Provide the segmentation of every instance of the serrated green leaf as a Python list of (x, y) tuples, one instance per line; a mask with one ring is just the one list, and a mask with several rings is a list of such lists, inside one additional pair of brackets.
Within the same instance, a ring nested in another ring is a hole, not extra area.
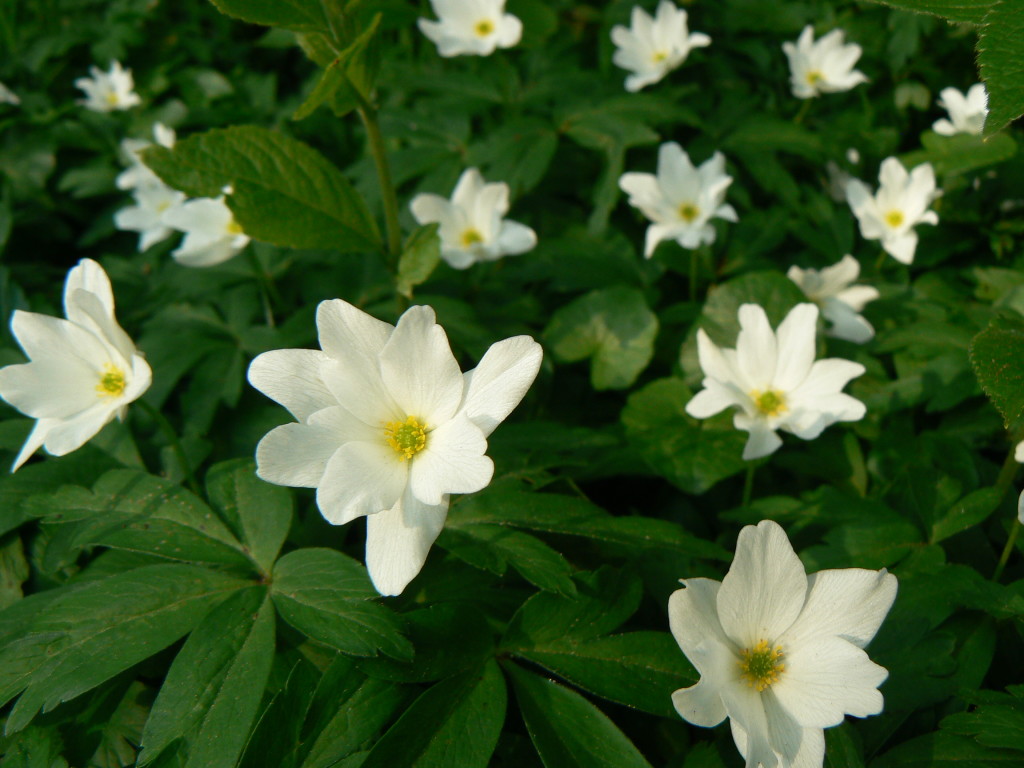
[(326, 8), (321, 0), (210, 0), (224, 14), (241, 20), (260, 25), (280, 27), (301, 32), (316, 31), (326, 29), (328, 24), (324, 14)]
[(438, 234), (438, 223), (432, 223), (416, 229), (406, 242), (399, 260), (396, 289), (404, 296), (411, 299), (413, 295), (413, 288), (426, 281), (440, 262), (441, 243)]
[(362, 764), (362, 768), (392, 768), (398, 765), (410, 768), (486, 768), (497, 744), (504, 720), (507, 701), (505, 681), (495, 661), (489, 660), (480, 668), (448, 678), (436, 684), (417, 699), (395, 724), (378, 741)]
[(227, 185), (234, 189), (226, 200), (243, 231), (255, 239), (290, 248), (322, 248), (345, 252), (375, 251), (380, 249), (380, 234), (362, 198), (337, 168), (313, 148), (281, 133), (253, 126), (236, 126), (195, 135), (178, 142), (173, 150), (158, 146), (151, 147), (144, 152), (145, 163), (169, 185), (191, 195), (216, 198)]
[(273, 568), (272, 596), (280, 615), (290, 624), (313, 639), (351, 655), (373, 656), (380, 652), (397, 659), (410, 659), (413, 654), (412, 646), (402, 633), (402, 623), (399, 617), (384, 606), (371, 600), (379, 596), (370, 583), (366, 570), (360, 564), (337, 551), (317, 548), (305, 548), (289, 553), (278, 560)]
[(875, 2), (903, 10), (931, 14), (952, 21), (979, 24), (983, 23), (985, 15), (991, 6), (1000, 0), (872, 0)]
[(987, 89), (989, 112), (986, 119), (984, 133), (989, 137), (1024, 114), (1024, 50), (1020, 44), (1024, 36), (1024, 6), (1020, 2), (997, 0), (985, 15), (977, 46), (979, 68)]
[(140, 743), (142, 730), (150, 711), (148, 703), (151, 699), (150, 691), (141, 683), (137, 681), (130, 684), (107, 723), (102, 728), (100, 743), (89, 762), (87, 768), (123, 768), (136, 765), (136, 745)]
[(314, 89), (293, 115), (292, 119), (298, 121), (303, 120), (324, 103), (330, 101), (332, 109), (337, 117), (342, 117), (357, 106), (358, 100), (353, 98), (336, 99), (339, 89), (345, 90), (358, 88), (363, 100), (367, 99), (372, 83), (367, 81), (365, 76), (358, 76), (366, 70), (363, 60), (369, 43), (376, 32), (382, 15), (377, 13), (371, 23), (326, 67)]
[(1007, 315), (997, 318), (972, 340), (970, 348), (971, 363), (982, 389), (1002, 416), (1004, 424), (1013, 435), (1024, 429), (1024, 321)]
[(1006, 161), (1014, 157), (1017, 151), (1016, 141), (1006, 133), (985, 137), (968, 134), (959, 134), (952, 136), (942, 136), (930, 131), (922, 135), (922, 149), (900, 156), (901, 162), (909, 168), (924, 162), (930, 162), (939, 176), (964, 174), (970, 172)]

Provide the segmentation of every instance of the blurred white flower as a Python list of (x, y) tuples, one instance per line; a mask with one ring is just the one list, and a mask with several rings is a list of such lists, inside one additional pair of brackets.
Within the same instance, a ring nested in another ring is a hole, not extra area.
[(787, 271), (787, 276), (798, 285), (809, 299), (819, 306), (821, 314), (833, 325), (825, 332), (829, 335), (856, 343), (865, 343), (874, 336), (874, 330), (870, 323), (859, 314), (867, 303), (880, 297), (877, 289), (869, 286), (852, 286), (859, 276), (860, 268), (859, 262), (850, 255), (846, 255), (836, 264), (821, 270), (803, 269), (794, 265)]
[(378, 592), (397, 596), (422, 568), (430, 547), (444, 526), (450, 494), (477, 492), (490, 482), (494, 463), (485, 455), (488, 436), (520, 402), (537, 374), (542, 356), (542, 347), (526, 335), (494, 343), (474, 370), (462, 373), (431, 307), (415, 306), (403, 313), (396, 327), (380, 321), (339, 299), (320, 303), (316, 316), (321, 350), (281, 349), (259, 355), (250, 365), (248, 379), (253, 386), (288, 409), (298, 421), (275, 428), (261, 440), (256, 450), (257, 474), (266, 481), (282, 485), (317, 488), (317, 506), (328, 521), (336, 526), (367, 515), (366, 566)]
[(151, 384), (151, 369), (115, 319), (113, 293), (107, 276), (99, 263), (83, 258), (67, 275), (64, 293), (65, 319), (19, 310), (14, 311), (11, 323), (12, 333), (29, 359), (29, 363), (12, 365), (0, 369), (0, 396), (16, 409), (37, 421), (12, 467), (14, 472), (42, 445), (51, 455), (62, 456), (79, 448), (115, 417), (122, 418), (129, 404), (143, 394)]
[(494, 261), (504, 256), (520, 254), (534, 248), (537, 242), (536, 234), (532, 229), (520, 223), (503, 219), (509, 208), (509, 186), (503, 182), (486, 183), (476, 167), (465, 170), (457, 183), (450, 201), (435, 194), (418, 194), (409, 205), (418, 224), (438, 223), (442, 258), (454, 268), (465, 269), (477, 262)]
[(702, 328), (697, 333), (699, 359), (704, 374), (703, 389), (688, 402), (685, 409), (690, 416), (702, 419), (712, 416), (731, 406), (738, 408), (734, 416), (734, 427), (751, 433), (741, 458), (748, 460), (770, 455), (783, 443), (776, 433), (779, 428), (806, 440), (815, 439), (828, 426), (839, 421), (857, 421), (865, 416), (865, 405), (840, 391), (850, 380), (864, 373), (865, 368), (858, 363), (834, 358), (815, 361), (815, 346), (818, 309), (814, 304), (800, 304), (793, 308), (779, 326), (777, 334), (772, 330), (764, 310), (757, 304), (743, 304), (738, 313), (740, 328), (736, 349), (721, 349), (712, 342)]
[(625, 86), (628, 91), (635, 92), (664, 78), (668, 73), (682, 64), (693, 48), (708, 46), (712, 39), (704, 33), (689, 33), (686, 11), (678, 8), (669, 0), (661, 0), (653, 18), (639, 6), (632, 8), (631, 23), (629, 28), (617, 24), (611, 31), (611, 38), (617, 49), (613, 56), (613, 64), (634, 73), (626, 77)]
[(250, 242), (250, 238), (246, 235), (221, 196), (217, 198), (198, 198), (167, 209), (162, 213), (162, 223), (185, 233), (181, 245), (170, 254), (182, 265), (192, 267), (205, 267), (219, 264), (233, 257)]
[[(153, 142), (142, 139), (126, 139), (121, 142), (122, 152), (129, 161), (130, 165), (116, 179), (117, 188), (124, 190), (133, 189), (147, 185), (164, 185), (159, 177), (142, 162), (141, 155), (142, 151), (154, 145)], [(153, 132), (155, 143), (169, 149), (173, 148), (176, 140), (175, 131), (158, 122), (153, 125)]]
[(657, 174), (630, 172), (623, 174), (619, 181), (619, 187), (629, 195), (629, 204), (639, 209), (653, 224), (647, 229), (644, 256), (649, 259), (661, 240), (675, 239), (683, 248), (696, 249), (701, 245), (713, 243), (717, 234), (709, 220), (715, 216), (735, 223), (739, 218), (732, 206), (724, 203), (726, 192), (733, 179), (725, 173), (725, 157), (718, 151), (698, 168), (694, 167), (687, 154), (678, 143), (669, 142), (661, 145), (659, 150)]
[(971, 86), (966, 95), (951, 87), (945, 88), (940, 92), (939, 105), (948, 111), (950, 119), (941, 118), (934, 123), (932, 127), (935, 132), (942, 135), (950, 136), (960, 133), (981, 135), (988, 112), (988, 98), (985, 86), (979, 83)]
[(495, 49), (512, 47), (519, 42), (522, 32), (522, 22), (513, 15), (504, 12), (505, 0), (431, 0), (431, 4), (439, 20), (418, 19), (418, 25), (423, 34), (436, 44), (440, 55), (446, 57), (468, 54), (485, 56), (493, 53)]
[[(1018, 512), (1017, 519), (1020, 524), (1024, 525), (1024, 491), (1018, 496)], [(1018, 455), (1017, 461), (1021, 461), (1021, 459)], [(1018, 454), (1019, 452), (1019, 445), (1018, 447)]]
[(133, 193), (135, 205), (120, 209), (114, 216), (115, 225), (119, 230), (139, 232), (138, 252), (143, 252), (156, 243), (170, 236), (175, 231), (167, 222), (167, 217), (185, 203), (186, 195), (159, 182), (152, 184), (144, 184), (135, 189)]
[(913, 228), (918, 224), (938, 224), (938, 215), (927, 207), (942, 193), (936, 187), (934, 171), (929, 162), (918, 165), (909, 173), (894, 156), (883, 161), (879, 172), (880, 187), (874, 197), (866, 184), (857, 179), (848, 180), (846, 190), (847, 200), (858, 220), (861, 234), (865, 239), (879, 239), (885, 251), (904, 264), (912, 263), (919, 238)]
[(1015, 460), (1020, 463), (1024, 463), (1024, 441), (1021, 441), (1016, 445), (1015, 450)]
[(19, 97), (4, 84), (0, 82), (0, 103), (5, 103), (17, 106), (21, 103)]
[(83, 77), (75, 80), (74, 85), (85, 92), (87, 98), (80, 102), (88, 109), (99, 112), (107, 112), (129, 109), (141, 103), (141, 98), (134, 91), (134, 84), (131, 70), (124, 70), (119, 62), (113, 61), (109, 72), (105, 73), (94, 66), (90, 67), (91, 77)]
[(846, 91), (867, 80), (867, 76), (853, 68), (862, 53), (860, 46), (855, 44), (844, 44), (844, 32), (840, 29), (833, 30), (815, 42), (812, 25), (806, 25), (796, 43), (786, 42), (782, 46), (790, 64), (792, 93), (795, 97), (803, 99), (815, 97), (822, 93), (829, 93)]
[(734, 561), (722, 582), (705, 578), (683, 579), (684, 588), (673, 593), (669, 600), (670, 628), (680, 648), (702, 677), (696, 685), (672, 693), (673, 704), (683, 719), (697, 726), (714, 727), (729, 717), (734, 739), (749, 768), (821, 768), (825, 751), (823, 729), (841, 724), (846, 716), (865, 717), (882, 712), (883, 698), (877, 687), (889, 676), (887, 670), (871, 661), (863, 649), (877, 633), (896, 596), (897, 579), (887, 572), (854, 568), (821, 571), (808, 576), (782, 528), (770, 520), (740, 530)]

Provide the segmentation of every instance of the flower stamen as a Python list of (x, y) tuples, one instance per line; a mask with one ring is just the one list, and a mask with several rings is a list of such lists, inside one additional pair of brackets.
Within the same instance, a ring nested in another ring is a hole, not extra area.
[(665, 61), (668, 57), (668, 53), (664, 51), (658, 51), (652, 54), (652, 60), (654, 64), (659, 64)]
[(244, 234), (244, 230), (232, 216), (226, 227), (227, 232), (232, 235), (239, 235)]
[(111, 363), (106, 363), (95, 390), (100, 397), (117, 397), (123, 394), (126, 387), (126, 381), (124, 371)]
[(741, 658), (738, 662), (741, 672), (741, 678), (758, 691), (762, 692), (776, 682), (785, 670), (785, 664), (781, 662), (785, 656), (780, 646), (770, 647), (766, 640), (762, 640), (752, 649), (744, 649), (740, 651)]
[(464, 248), (469, 248), (475, 245), (483, 242), (483, 237), (477, 229), (471, 227), (463, 231), (460, 238), (462, 244)]
[(888, 226), (895, 229), (901, 226), (904, 222), (904, 216), (902, 212), (898, 210), (891, 210), (885, 215), (884, 220)]
[(778, 391), (769, 389), (763, 392), (756, 390), (750, 391), (750, 396), (759, 412), (764, 415), (770, 417), (776, 416), (788, 410), (785, 395)]
[(494, 24), (489, 20), (485, 19), (480, 21), (475, 25), (474, 30), (477, 35), (481, 37), (486, 37), (494, 32)]
[(388, 445), (400, 454), (400, 460), (405, 461), (410, 459), (424, 448), (426, 443), (426, 428), (415, 416), (408, 416), (404, 422), (390, 422), (385, 425), (385, 438)]
[(813, 86), (821, 82), (824, 78), (822, 73), (818, 70), (811, 70), (806, 73), (806, 80), (809, 85)]
[(700, 208), (695, 204), (687, 202), (680, 205), (678, 210), (680, 218), (687, 223), (691, 223), (699, 217), (700, 213)]

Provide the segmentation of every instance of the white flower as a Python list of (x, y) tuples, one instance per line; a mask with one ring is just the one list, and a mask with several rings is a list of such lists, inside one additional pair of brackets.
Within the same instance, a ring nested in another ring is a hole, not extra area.
[(184, 266), (197, 267), (213, 266), (232, 258), (250, 242), (250, 238), (245, 234), (221, 196), (217, 198), (202, 198), (191, 200), (167, 210), (162, 214), (162, 223), (185, 233), (182, 243), (171, 255)]
[(819, 306), (824, 317), (832, 323), (832, 327), (826, 331), (829, 335), (856, 343), (864, 343), (874, 336), (874, 330), (870, 323), (859, 314), (867, 303), (879, 298), (879, 292), (874, 287), (850, 285), (859, 277), (860, 263), (850, 255), (845, 255), (841, 261), (834, 265), (821, 270), (809, 269), (805, 270), (795, 266), (790, 267), (786, 275), (798, 285), (808, 298)]
[(90, 69), (92, 78), (85, 77), (76, 79), (74, 85), (85, 92), (87, 98), (80, 102), (88, 109), (99, 112), (109, 112), (117, 110), (126, 110), (141, 104), (141, 99), (134, 91), (134, 85), (131, 70), (124, 70), (119, 62), (114, 61), (106, 74), (93, 65)]
[(537, 374), (542, 356), (541, 346), (527, 336), (516, 336), (492, 345), (474, 370), (462, 373), (431, 307), (415, 306), (403, 313), (396, 327), (380, 321), (339, 299), (320, 303), (316, 318), (322, 351), (298, 349), (272, 351), (259, 355), (249, 367), (249, 383), (288, 409), (299, 422), (276, 427), (261, 440), (256, 451), (257, 475), (271, 483), (317, 489), (317, 504), (324, 517), (336, 526), (367, 515), (366, 565), (379, 593), (396, 596), (417, 575), (445, 521), (450, 494), (477, 492), (490, 482), (494, 464), (485, 454), (488, 436), (521, 401)]
[[(1024, 491), (1018, 496), (1018, 512), (1017, 519), (1020, 524), (1024, 525)], [(1021, 461), (1021, 457), (1017, 457), (1017, 461)], [(1018, 454), (1019, 452), (1019, 445), (1018, 447)]]
[(613, 56), (613, 64), (634, 73), (626, 77), (625, 86), (628, 91), (635, 92), (664, 78), (668, 73), (682, 64), (693, 48), (708, 46), (712, 39), (704, 33), (689, 33), (686, 11), (678, 8), (669, 0), (661, 0), (653, 18), (637, 5), (632, 10), (630, 28), (618, 25), (612, 29), (611, 38), (617, 49)]
[(1016, 445), (1015, 450), (1015, 460), (1020, 463), (1024, 463), (1024, 441), (1021, 441)]
[(846, 190), (847, 201), (858, 220), (861, 234), (867, 239), (880, 239), (883, 249), (903, 264), (909, 264), (913, 261), (918, 239), (913, 227), (918, 224), (938, 224), (938, 215), (927, 208), (941, 193), (936, 187), (934, 171), (929, 162), (918, 165), (909, 173), (894, 156), (883, 161), (879, 172), (880, 185), (877, 194), (873, 196), (868, 186), (858, 179), (848, 180)]
[(122, 418), (129, 404), (143, 394), (152, 382), (150, 367), (115, 319), (113, 292), (108, 278), (100, 264), (83, 258), (67, 275), (64, 293), (65, 319), (18, 310), (13, 313), (11, 330), (30, 362), (0, 368), (0, 396), (18, 410), (37, 421), (11, 469), (15, 472), (41, 445), (53, 456), (62, 456), (80, 447), (116, 416)]
[[(128, 158), (130, 163), (129, 167), (119, 174), (116, 180), (117, 187), (123, 190), (134, 189), (149, 185), (163, 185), (161, 179), (142, 162), (141, 152), (154, 144), (144, 139), (124, 139), (121, 144), (123, 154)], [(175, 131), (158, 122), (153, 125), (153, 133), (156, 144), (170, 149), (174, 147), (176, 139)]]
[(680, 715), (695, 726), (714, 727), (728, 717), (735, 741), (749, 768), (821, 768), (825, 751), (823, 729), (842, 723), (845, 715), (864, 717), (882, 712), (883, 698), (877, 688), (888, 676), (887, 670), (871, 661), (863, 649), (875, 635), (896, 597), (897, 579), (887, 572), (852, 568), (821, 571), (808, 576), (781, 526), (768, 520), (741, 530), (733, 563), (722, 582), (704, 578), (683, 579), (684, 588), (673, 593), (669, 601), (670, 628), (681, 649), (702, 677), (696, 685), (673, 692), (672, 701)]
[(653, 223), (647, 230), (644, 255), (649, 259), (660, 241), (674, 238), (683, 248), (696, 249), (701, 245), (713, 243), (717, 234), (709, 220), (714, 217), (734, 222), (739, 219), (732, 206), (724, 203), (726, 192), (733, 179), (725, 173), (725, 157), (718, 151), (698, 168), (694, 168), (687, 154), (678, 143), (669, 142), (661, 145), (659, 150), (657, 174), (627, 172), (619, 180), (619, 187), (629, 195), (629, 203), (643, 212)]
[(979, 83), (974, 85), (967, 91), (966, 95), (951, 87), (945, 88), (940, 92), (939, 105), (948, 111), (950, 119), (940, 118), (932, 126), (934, 132), (943, 135), (950, 136), (960, 133), (981, 135), (988, 112), (988, 98), (985, 86)]
[(696, 418), (707, 418), (731, 406), (739, 407), (734, 417), (734, 427), (751, 433), (741, 458), (748, 460), (769, 455), (779, 448), (782, 442), (775, 431), (781, 429), (806, 440), (814, 439), (828, 426), (838, 421), (857, 421), (865, 415), (865, 405), (840, 391), (850, 380), (864, 373), (865, 368), (860, 364), (840, 359), (815, 360), (815, 343), (818, 308), (812, 304), (800, 304), (793, 308), (779, 326), (777, 334), (773, 332), (763, 308), (755, 304), (743, 304), (738, 313), (740, 328), (736, 349), (719, 349), (701, 328), (697, 334), (699, 360), (704, 373), (703, 388), (686, 404), (686, 412)]
[(123, 208), (115, 214), (114, 221), (117, 228), (121, 230), (139, 232), (138, 252), (143, 252), (153, 245), (171, 235), (174, 230), (168, 224), (166, 220), (169, 214), (178, 209), (185, 203), (186, 195), (159, 182), (140, 186), (132, 192), (136, 205)]
[(20, 98), (4, 84), (0, 82), (0, 103), (7, 103), (16, 106), (20, 104)]
[(509, 186), (504, 183), (486, 183), (476, 168), (470, 168), (463, 172), (454, 190), (451, 200), (432, 194), (419, 194), (412, 201), (410, 207), (414, 217), (419, 224), (438, 222), (442, 257), (455, 269), (465, 269), (477, 262), (494, 261), (506, 255), (520, 254), (534, 248), (537, 242), (536, 234), (532, 229), (520, 223), (503, 219), (509, 208)]
[(783, 49), (789, 61), (791, 73), (791, 86), (794, 97), (803, 99), (815, 97), (822, 93), (840, 92), (849, 90), (859, 84), (867, 81), (867, 77), (859, 71), (852, 69), (861, 55), (861, 47), (855, 44), (844, 44), (844, 31), (836, 28), (815, 42), (812, 25), (806, 25), (795, 45), (790, 42), (783, 43)]
[(436, 44), (440, 55), (446, 57), (468, 54), (485, 56), (493, 53), (495, 49), (512, 47), (519, 42), (522, 32), (522, 23), (516, 16), (504, 12), (505, 0), (431, 0), (431, 4), (440, 21), (418, 19), (418, 25), (423, 34)]

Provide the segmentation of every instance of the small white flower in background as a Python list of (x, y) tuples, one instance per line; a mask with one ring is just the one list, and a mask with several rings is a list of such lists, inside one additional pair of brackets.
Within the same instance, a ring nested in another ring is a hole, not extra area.
[(681, 649), (702, 677), (696, 685), (672, 693), (675, 709), (688, 723), (711, 728), (729, 717), (733, 737), (749, 768), (821, 768), (826, 753), (823, 729), (841, 724), (846, 714), (862, 718), (882, 712), (883, 698), (877, 687), (889, 676), (885, 669), (871, 661), (864, 648), (876, 634), (897, 595), (897, 579), (887, 572), (854, 568), (821, 571), (808, 576), (781, 526), (767, 520), (741, 529), (733, 562), (723, 581), (696, 578), (681, 580), (685, 587), (671, 594), (668, 607), (671, 630)]
[(250, 242), (250, 238), (246, 235), (221, 196), (217, 198), (198, 198), (167, 209), (162, 213), (162, 223), (185, 233), (181, 245), (170, 254), (182, 265), (192, 267), (207, 267), (222, 263), (233, 257)]
[(439, 236), (441, 240), (441, 255), (448, 264), (457, 269), (465, 269), (477, 262), (493, 261), (507, 255), (521, 254), (534, 248), (537, 242), (536, 234), (532, 229), (520, 223), (503, 219), (509, 208), (509, 186), (503, 182), (486, 183), (476, 167), (465, 170), (457, 183), (450, 201), (436, 194), (418, 194), (409, 205), (418, 224), (439, 223)]
[(932, 125), (933, 131), (941, 135), (950, 136), (960, 133), (965, 133), (978, 135), (982, 133), (988, 110), (988, 98), (985, 86), (979, 83), (972, 86), (965, 95), (955, 88), (949, 87), (942, 90), (938, 102), (949, 114), (949, 119), (941, 118)]
[(682, 247), (692, 250), (715, 241), (716, 233), (709, 220), (715, 217), (736, 223), (738, 217), (732, 206), (724, 203), (726, 192), (733, 179), (725, 173), (725, 158), (719, 151), (697, 168), (693, 166), (688, 155), (677, 142), (669, 142), (661, 145), (658, 158), (657, 174), (630, 172), (623, 174), (619, 181), (619, 187), (629, 195), (629, 204), (639, 209), (653, 224), (647, 229), (644, 256), (649, 259), (661, 240), (675, 239)]
[(248, 373), (250, 384), (288, 409), (298, 421), (272, 429), (260, 442), (256, 450), (257, 473), (263, 480), (282, 485), (317, 488), (317, 505), (328, 522), (339, 525), (367, 515), (366, 565), (376, 589), (383, 595), (398, 595), (419, 572), (446, 518), (450, 494), (477, 492), (490, 482), (494, 463), (485, 455), (488, 436), (520, 402), (537, 374), (542, 356), (542, 347), (526, 335), (493, 343), (474, 370), (462, 373), (430, 306), (410, 307), (393, 327), (339, 299), (320, 303), (316, 314), (321, 350), (289, 349), (263, 353), (253, 360)]
[(797, 284), (809, 299), (819, 306), (823, 317), (832, 323), (826, 334), (856, 343), (865, 343), (874, 336), (874, 330), (870, 323), (859, 314), (867, 303), (879, 298), (879, 292), (873, 287), (852, 285), (859, 277), (860, 263), (850, 255), (845, 255), (841, 261), (832, 266), (819, 270), (791, 266), (787, 273), (788, 278)]
[(699, 360), (704, 373), (703, 388), (686, 405), (686, 412), (696, 418), (708, 418), (732, 406), (739, 408), (734, 416), (734, 427), (750, 432), (742, 457), (745, 461), (772, 454), (783, 443), (775, 431), (781, 429), (806, 440), (815, 439), (828, 426), (839, 421), (858, 421), (866, 414), (863, 403), (840, 391), (850, 380), (864, 373), (865, 368), (859, 363), (833, 358), (814, 361), (818, 311), (814, 304), (800, 304), (793, 308), (779, 326), (777, 334), (772, 330), (762, 306), (744, 303), (738, 313), (740, 328), (736, 349), (720, 349), (701, 328), (697, 333)]
[(689, 33), (686, 11), (678, 8), (669, 0), (661, 0), (653, 18), (637, 5), (632, 10), (630, 28), (618, 25), (611, 30), (611, 38), (617, 49), (613, 56), (613, 64), (633, 73), (626, 78), (625, 86), (628, 91), (635, 92), (659, 81), (684, 62), (693, 48), (708, 46), (712, 39), (704, 33)]
[(20, 104), (20, 98), (4, 84), (0, 82), (0, 103), (7, 103), (16, 106)]
[(186, 198), (184, 194), (161, 183), (140, 186), (132, 192), (135, 205), (120, 209), (114, 216), (115, 225), (119, 230), (139, 232), (138, 252), (143, 252), (156, 243), (164, 240), (175, 231), (167, 222), (168, 215), (173, 219), (172, 213), (185, 203)]
[[(1024, 526), (1024, 492), (1023, 490), (1018, 499), (1018, 513), (1017, 518), (1020, 523)], [(1017, 457), (1017, 461), (1021, 461), (1021, 457)]]
[(0, 397), (21, 412), (38, 420), (11, 468), (14, 472), (42, 445), (51, 455), (62, 456), (79, 448), (115, 417), (122, 418), (129, 404), (143, 394), (151, 384), (151, 369), (116, 320), (111, 284), (102, 267), (93, 260), (84, 259), (67, 274), (64, 293), (65, 319), (19, 310), (14, 311), (11, 323), (12, 333), (29, 359), (29, 363), (6, 366), (0, 370)]
[(844, 32), (840, 29), (833, 30), (815, 42), (812, 25), (806, 25), (796, 43), (786, 42), (782, 46), (790, 64), (792, 93), (795, 97), (803, 99), (815, 97), (820, 94), (846, 91), (867, 80), (867, 76), (853, 68), (862, 53), (860, 46), (855, 44), (844, 44)]
[(124, 70), (119, 62), (113, 61), (109, 72), (103, 72), (93, 65), (90, 69), (91, 77), (76, 78), (74, 85), (85, 92), (87, 98), (80, 102), (88, 109), (99, 112), (107, 112), (129, 109), (141, 103), (141, 98), (134, 91), (134, 84), (131, 70)]
[(1021, 441), (1016, 445), (1015, 450), (1015, 460), (1020, 463), (1024, 463), (1024, 441)]
[[(154, 145), (154, 143), (143, 139), (126, 139), (121, 142), (122, 153), (129, 159), (130, 165), (116, 178), (116, 184), (119, 189), (125, 190), (134, 189), (148, 185), (163, 185), (161, 179), (142, 162), (141, 155), (142, 151)], [(153, 133), (156, 144), (170, 149), (174, 147), (176, 140), (176, 135), (174, 130), (165, 126), (161, 123), (155, 123), (153, 127)]]
[(495, 49), (512, 47), (519, 42), (522, 32), (522, 23), (516, 16), (504, 12), (505, 0), (431, 0), (431, 4), (439, 20), (418, 19), (418, 25), (423, 34), (436, 44), (440, 55), (446, 57), (469, 54), (485, 56), (493, 53)]
[(936, 187), (934, 171), (930, 163), (919, 164), (909, 173), (894, 156), (883, 161), (879, 172), (880, 187), (874, 196), (868, 186), (858, 179), (848, 180), (846, 190), (847, 200), (859, 223), (860, 232), (864, 238), (881, 240), (882, 248), (900, 262), (906, 264), (912, 263), (919, 238), (913, 228), (918, 224), (938, 224), (938, 215), (927, 207), (942, 193)]

